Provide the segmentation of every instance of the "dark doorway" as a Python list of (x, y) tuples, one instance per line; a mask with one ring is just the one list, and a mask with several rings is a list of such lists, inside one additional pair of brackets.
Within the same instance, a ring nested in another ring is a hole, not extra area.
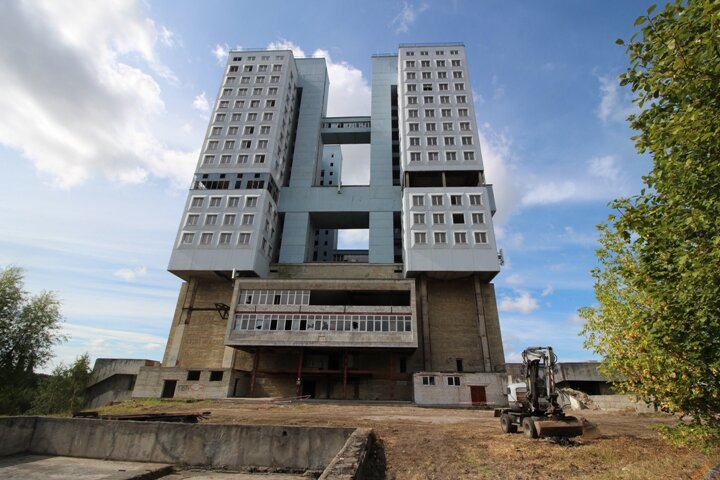
[(314, 380), (303, 380), (302, 389), (302, 396), (309, 396), (309, 398), (315, 398), (316, 386), (316, 381)]
[(176, 388), (177, 380), (164, 380), (161, 398), (173, 398), (175, 393)]
[(470, 386), (471, 399), (472, 405), (480, 405), (486, 403), (486, 393), (485, 386)]

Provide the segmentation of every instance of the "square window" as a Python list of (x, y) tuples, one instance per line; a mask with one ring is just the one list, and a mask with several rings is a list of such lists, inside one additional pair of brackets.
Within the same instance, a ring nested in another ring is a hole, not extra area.
[(452, 220), (453, 224), (464, 224), (465, 222), (465, 218), (463, 213), (453, 213), (452, 216)]
[(417, 123), (410, 123), (409, 126), (409, 131), (414, 132), (419, 131), (419, 124)]
[(213, 234), (211, 233), (202, 233), (200, 243), (202, 245), (210, 245), (212, 241)]
[(418, 110), (416, 109), (410, 109), (412, 110), (408, 110), (408, 117), (411, 118), (417, 118), (418, 116)]
[(441, 116), (444, 117), (451, 117), (451, 109), (442, 109), (441, 112)]
[(254, 215), (252, 214), (244, 214), (242, 218), (242, 225), (252, 225), (254, 221)]
[(210, 165), (214, 163), (215, 157), (214, 155), (205, 155), (203, 159), (203, 165)]
[(244, 232), (239, 234), (238, 239), (238, 244), (241, 245), (245, 245), (249, 244), (251, 235), (250, 233), (244, 233)]
[(431, 195), (431, 204), (434, 206), (442, 206), (443, 204), (443, 196), (441, 195)]
[(428, 152), (428, 160), (431, 161), (437, 161), (439, 160), (439, 156), (438, 152)]
[(474, 237), (476, 245), (477, 244), (486, 244), (488, 243), (487, 232), (474, 232)]
[(475, 160), (474, 152), (472, 151), (465, 151), (467, 152), (463, 152), (463, 154), (464, 160), (468, 161), (472, 161)]
[(211, 131), (211, 135), (220, 135), (222, 132), (222, 127), (213, 127)]
[(426, 137), (426, 142), (427, 146), (437, 146), (437, 137)]
[(455, 144), (455, 138), (453, 137), (444, 137), (444, 145), (447, 146), (454, 146)]
[(231, 238), (232, 234), (227, 232), (224, 232), (220, 234), (219, 243), (221, 245), (230, 245), (231, 241)]
[(438, 225), (446, 224), (445, 223), (445, 217), (444, 213), (433, 213), (433, 224)]
[(411, 152), (410, 157), (410, 161), (416, 162), (421, 160), (421, 156), (420, 152)]
[(435, 115), (435, 110), (433, 109), (425, 109), (424, 112), (425, 117), (434, 117)]
[(240, 197), (228, 197), (228, 207), (231, 208), (236, 208), (240, 205), (239, 204)]
[(423, 91), (431, 91), (433, 90), (432, 85), (431, 83), (425, 83), (427, 84), (423, 84)]
[(422, 60), (421, 63), (421, 67), (425, 68), (429, 68), (430, 66), (430, 61), (428, 60)]
[(452, 122), (443, 122), (443, 131), (453, 131), (453, 126)]
[(424, 99), (424, 103), (426, 104), (430, 104), (434, 102), (434, 97), (430, 96), (425, 96)]
[(247, 164), (249, 160), (249, 156), (246, 154), (241, 154), (239, 155), (238, 156), (238, 164)]
[(256, 154), (254, 158), (254, 163), (257, 164), (261, 164), (265, 163), (265, 155), (263, 154)]
[(223, 225), (234, 225), (236, 216), (235, 214), (226, 214), (224, 217), (223, 221)]
[(416, 85), (414, 84), (408, 84), (407, 87), (407, 91), (410, 92), (415, 92), (416, 90)]
[(418, 146), (420, 145), (420, 141), (419, 137), (411, 137), (410, 136), (409, 141), (410, 146)]
[(240, 113), (233, 113), (231, 119), (233, 121), (240, 121), (242, 117), (242, 114)]
[(211, 197), (210, 200), (210, 207), (220, 207), (222, 199), (222, 197)]
[(484, 214), (485, 213), (475, 212), (471, 214), (473, 224), (483, 224), (485, 223)]
[(188, 245), (193, 243), (194, 235), (193, 233), (183, 233), (182, 237), (181, 242), (184, 245)]
[(462, 195), (450, 195), (450, 201), (451, 205), (455, 206), (459, 206), (462, 205)]
[(478, 194), (473, 194), (469, 195), (470, 205), (482, 205), (482, 196)]
[(230, 126), (228, 130), (228, 135), (237, 135), (238, 133), (238, 127), (236, 126)]
[(422, 72), (422, 79), (431, 79), (432, 77), (431, 72)]
[(455, 90), (459, 91), (463, 91), (465, 90), (464, 83), (456, 83), (454, 84)]
[(194, 371), (192, 370), (187, 372), (187, 375), (186, 380), (189, 381), (196, 381), (200, 380), (200, 374), (201, 372), (196, 370)]
[(215, 120), (217, 122), (221, 122), (225, 121), (226, 117), (226, 114), (224, 113), (218, 113), (217, 115), (216, 113)]
[(266, 135), (270, 133), (271, 127), (269, 126), (261, 126), (260, 130), (260, 134)]
[(425, 214), (421, 213), (414, 213), (413, 216), (413, 224), (416, 225), (424, 225), (425, 223)]
[(231, 163), (231, 160), (232, 156), (230, 155), (222, 155), (221, 158), (220, 164), (222, 165), (226, 165)]
[(216, 381), (222, 381), (223, 377), (223, 371), (211, 371), (210, 374), (210, 379), (209, 379), (211, 382)]
[(417, 97), (413, 96), (409, 96), (408, 99), (408, 104), (411, 105), (415, 105), (419, 102), (417, 102)]
[(436, 131), (436, 124), (431, 122), (425, 124), (426, 127), (426, 131)]
[(446, 232), (434, 232), (434, 242), (437, 244), (446, 244), (447, 242), (447, 236)]
[(191, 214), (187, 216), (186, 225), (189, 226), (194, 226), (198, 224), (199, 216), (200, 215), (195, 214)]
[(424, 206), (424, 196), (420, 195), (413, 195), (412, 198), (413, 206)]
[(208, 150), (217, 150), (218, 148), (219, 142), (217, 141), (209, 141), (208, 144)]
[(455, 232), (454, 234), (455, 244), (466, 244), (467, 242), (467, 237), (466, 232)]
[(426, 244), (427, 242), (427, 236), (425, 232), (414, 232), (414, 243), (417, 244)]
[(205, 221), (205, 225), (215, 225), (217, 222), (217, 214), (208, 214), (206, 217)]
[(235, 141), (233, 140), (226, 140), (224, 146), (224, 150), (230, 150), (234, 149), (235, 143)]
[(196, 207), (194, 208), (202, 207), (203, 205), (204, 197), (193, 197), (191, 203), (191, 207)]
[(416, 79), (416, 75), (415, 72), (406, 72), (406, 79), (408, 80), (412, 80)]
[(248, 208), (252, 208), (257, 206), (257, 203), (258, 197), (254, 196), (248, 196), (246, 199), (245, 207)]
[(453, 161), (457, 160), (456, 152), (446, 152), (446, 161)]

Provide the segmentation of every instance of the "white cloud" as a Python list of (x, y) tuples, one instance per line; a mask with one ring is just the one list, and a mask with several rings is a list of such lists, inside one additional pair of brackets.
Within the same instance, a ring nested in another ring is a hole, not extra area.
[(428, 4), (424, 3), (424, 2), (417, 6), (405, 1), (401, 10), (392, 21), (390, 24), (396, 26), (396, 34), (407, 33), (409, 29), (417, 20), (420, 14), (429, 8)]
[(349, 230), (338, 230), (338, 249), (367, 249), (369, 240), (369, 229), (351, 229)]
[(151, 174), (185, 184), (191, 174), (196, 158), (194, 153), (175, 150), (153, 135), (152, 123), (165, 112), (161, 89), (154, 75), (174, 82), (173, 73), (160, 62), (156, 49), (163, 35), (146, 15), (142, 5), (132, 0), (103, 3), (87, 0), (69, 3), (59, 1), (13, 2), (3, 4), (3, 12), (0, 16), (0, 64), (5, 65), (0, 75), (0, 143), (21, 152), (42, 174), (47, 175), (55, 186), (67, 188), (81, 184), (93, 175), (103, 175), (116, 181), (133, 183), (145, 181)]
[(510, 274), (505, 280), (505, 282), (509, 285), (517, 286), (522, 284), (523, 282), (524, 284), (524, 278), (522, 275), (518, 274)]
[(600, 157), (596, 157), (587, 162), (589, 163), (588, 170), (591, 175), (612, 182), (618, 182), (621, 178), (621, 171), (617, 157), (610, 155)]
[(218, 64), (223, 64), (226, 60), (229, 54), (229, 48), (227, 44), (217, 44), (211, 51), (212, 55), (217, 59)]
[(127, 268), (120, 269), (114, 272), (114, 276), (115, 276), (129, 282), (131, 282), (138, 278), (146, 275), (147, 271), (146, 267), (142, 266), (131, 269)]
[(574, 314), (569, 315), (568, 320), (569, 323), (576, 326), (584, 326), (586, 321), (582, 318), (576, 313), (572, 313)]
[(555, 290), (553, 286), (551, 285), (547, 285), (543, 290), (541, 294), (542, 297), (546, 297), (552, 294)]
[(300, 47), (296, 45), (291, 41), (285, 39), (281, 39), (281, 40), (274, 42), (269, 43), (267, 46), (268, 49), (275, 50), (290, 50), (295, 58), (303, 58), (306, 56), (304, 51)]
[(171, 48), (179, 44), (180, 42), (176, 40), (173, 32), (168, 29), (164, 26), (160, 26), (158, 33), (158, 37), (162, 44), (166, 46)]
[(621, 95), (619, 89), (620, 86), (617, 78), (609, 76), (599, 76), (600, 90), (601, 99), (597, 111), (598, 118), (605, 123), (609, 121), (620, 122), (624, 122), (629, 115), (637, 111), (637, 108), (632, 104), (628, 95)]
[(209, 112), (210, 108), (208, 100), (204, 91), (195, 97), (192, 104), (193, 108), (200, 111), (200, 112), (207, 113)]
[(506, 296), (501, 298), (499, 309), (504, 312), (515, 312), (525, 314), (529, 314), (538, 309), (539, 305), (536, 299), (528, 292), (517, 292), (517, 296), (511, 297)]
[(543, 205), (557, 203), (570, 199), (575, 195), (577, 188), (573, 181), (564, 181), (560, 183), (552, 182), (544, 182), (537, 185), (530, 189), (522, 198), (522, 204), (526, 206)]
[(517, 175), (517, 166), (511, 151), (511, 142), (506, 136), (495, 131), (489, 124), (485, 123), (479, 129), (478, 133), (482, 151), (482, 157), (486, 175), (486, 181), (493, 186), (496, 203), (499, 207), (497, 212), (492, 221), (499, 226), (504, 225), (519, 206), (521, 202), (523, 187), (520, 182), (521, 175)]

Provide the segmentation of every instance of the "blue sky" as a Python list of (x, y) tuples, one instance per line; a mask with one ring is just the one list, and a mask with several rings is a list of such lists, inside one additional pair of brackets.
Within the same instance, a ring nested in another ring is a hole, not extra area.
[[(86, 350), (93, 357), (161, 358), (181, 281), (165, 270), (208, 118), (208, 106), (216, 97), (227, 49), (278, 46), (290, 47), (299, 55), (325, 56), (331, 80), (330, 114), (369, 114), (370, 55), (395, 52), (399, 43), (464, 42), (466, 48), (488, 182), (494, 185), (499, 209), (494, 221), (507, 264), (495, 281), (507, 359), (514, 362), (527, 345), (552, 344), (563, 361), (593, 358), (582, 346), (577, 308), (594, 302), (590, 269), (595, 265), (596, 225), (607, 218), (609, 200), (638, 191), (651, 162), (635, 153), (625, 117), (634, 110), (628, 95), (615, 80), (628, 64), (623, 48), (615, 45), (615, 38), (631, 36), (633, 20), (645, 11), (650, 2), (365, 1), (259, 2), (202, 1), (144, 2), (136, 0), (14, 1), (0, 3), (0, 161), (4, 167), (0, 182), (0, 266), (15, 264), (25, 268), (28, 291), (55, 290), (62, 301), (68, 342), (58, 347), (55, 361), (71, 361)], [(342, 174), (349, 179), (365, 173), (349, 169)]]

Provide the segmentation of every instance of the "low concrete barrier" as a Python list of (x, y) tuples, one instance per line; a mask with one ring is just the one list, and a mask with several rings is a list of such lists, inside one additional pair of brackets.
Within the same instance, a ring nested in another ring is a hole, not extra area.
[(203, 424), (189, 424), (36, 417), (0, 417), (0, 455), (23, 453), (160, 463), (240, 470), (252, 467), (259, 467), (290, 471), (323, 470), (345, 446), (355, 429), (347, 428)]

